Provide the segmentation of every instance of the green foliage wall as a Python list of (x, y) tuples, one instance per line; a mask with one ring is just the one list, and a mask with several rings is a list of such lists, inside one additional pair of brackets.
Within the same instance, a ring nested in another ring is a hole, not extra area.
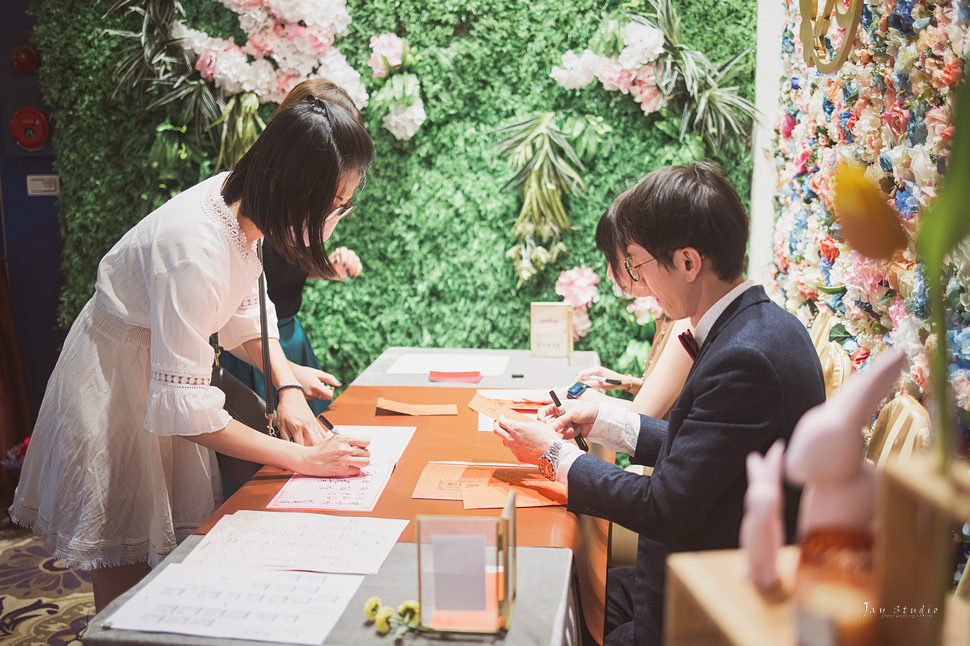
[[(592, 241), (596, 223), (613, 196), (652, 169), (679, 160), (681, 146), (653, 127), (630, 97), (592, 85), (580, 90), (563, 90), (548, 75), (567, 49), (583, 50), (606, 12), (621, 3), (601, 0), (348, 0), (351, 33), (335, 42), (373, 91), (377, 88), (366, 65), (369, 37), (389, 30), (407, 39), (422, 55), (419, 73), (428, 119), (412, 140), (399, 143), (381, 125), (378, 116), (365, 114), (376, 148), (376, 160), (352, 218), (342, 222), (330, 244), (356, 249), (366, 268), (361, 276), (341, 284), (326, 282), (308, 286), (301, 316), (324, 367), (348, 382), (387, 346), (528, 347), (530, 301), (560, 301), (553, 287), (560, 270), (586, 263), (602, 277), (600, 301), (591, 308), (592, 331), (576, 348), (597, 350), (606, 365), (615, 365), (632, 338), (644, 335), (611, 292), (603, 260)], [(137, 96), (113, 95), (112, 73), (123, 44), (120, 38), (101, 35), (105, 27), (135, 29), (135, 24), (122, 16), (102, 17), (114, 0), (35, 0), (33, 10), (39, 19), (35, 39), (43, 59), (41, 83), (52, 112), (53, 137), (62, 184), (60, 214), (65, 245), (61, 324), (68, 326), (92, 292), (98, 260), (125, 231), (147, 213), (157, 191), (147, 160), (157, 125), (179, 110), (144, 111)], [(516, 194), (500, 190), (509, 173), (504, 160), (495, 158), (491, 129), (516, 119), (551, 110), (574, 110), (600, 116), (612, 127), (586, 174), (588, 196), (569, 198), (568, 206), (575, 229), (563, 239), (570, 252), (520, 289), (505, 251), (512, 243), (511, 225), (520, 209)], [(756, 21), (755, 0), (679, 0), (685, 41), (720, 64), (752, 45)], [(185, 0), (188, 24), (224, 38), (237, 33), (236, 16), (213, 0)], [(747, 141), (734, 141), (718, 156), (744, 197), (750, 192), (751, 160)], [(753, 49), (743, 81), (743, 95), (753, 100)]]

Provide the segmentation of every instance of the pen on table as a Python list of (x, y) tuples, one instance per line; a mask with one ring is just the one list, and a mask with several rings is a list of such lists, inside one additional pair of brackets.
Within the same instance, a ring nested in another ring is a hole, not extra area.
[(317, 415), (318, 422), (319, 420), (323, 426), (334, 435), (338, 434), (333, 424), (325, 417), (323, 413)]
[[(558, 410), (559, 416), (564, 416), (565, 411), (560, 400), (554, 390), (550, 390), (550, 395)], [(589, 450), (589, 446), (581, 434), (577, 434), (574, 439), (581, 450), (588, 452)]]
[(606, 383), (612, 385), (623, 385), (623, 381), (618, 379), (608, 378), (596, 375), (591, 375), (593, 376), (586, 377), (585, 380), (598, 382), (602, 383)]

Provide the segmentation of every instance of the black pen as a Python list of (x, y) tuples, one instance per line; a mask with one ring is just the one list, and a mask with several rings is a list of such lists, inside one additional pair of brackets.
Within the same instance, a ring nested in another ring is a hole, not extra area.
[[(554, 390), (550, 390), (550, 395), (557, 408), (559, 416), (565, 415), (565, 411), (560, 400), (559, 399)], [(574, 439), (579, 448), (585, 452), (589, 452), (589, 446), (581, 434), (577, 434)], [(571, 422), (569, 426), (572, 426)]]
[(333, 424), (325, 417), (323, 413), (317, 415), (318, 422), (319, 420), (322, 425), (326, 427), (328, 431), (329, 431), (335, 435), (337, 435)]

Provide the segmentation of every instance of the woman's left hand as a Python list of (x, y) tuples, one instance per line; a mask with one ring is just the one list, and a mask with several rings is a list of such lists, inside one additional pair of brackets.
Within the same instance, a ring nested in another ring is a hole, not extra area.
[(347, 277), (356, 277), (362, 272), (362, 264), (357, 254), (353, 251), (345, 247), (340, 247), (330, 254), (329, 258), (338, 275), (341, 280)]
[(321, 443), (329, 433), (316, 418), (299, 389), (292, 388), (283, 390), (279, 394), (279, 403), (277, 411), (276, 424), (281, 438), (285, 440), (293, 440), (296, 444), (311, 446)]
[(299, 384), (303, 387), (306, 399), (315, 400), (329, 400), (333, 398), (334, 388), (341, 386), (341, 382), (334, 376), (321, 370), (295, 364), (291, 362), (290, 367)]

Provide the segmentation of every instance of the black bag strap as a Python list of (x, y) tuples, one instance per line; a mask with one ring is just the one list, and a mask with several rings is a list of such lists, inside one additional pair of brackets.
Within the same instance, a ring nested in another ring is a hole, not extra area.
[[(269, 359), (268, 338), (268, 317), (266, 307), (266, 293), (265, 272), (261, 272), (259, 279), (259, 290), (261, 341), (264, 388), (265, 413), (267, 421), (267, 432), (272, 437), (279, 437), (275, 425), (275, 401), (272, 382), (272, 371)], [(216, 367), (219, 365), (219, 357), (224, 348), (219, 344), (218, 331), (210, 336), (210, 342), (213, 347), (215, 354), (214, 358)], [(263, 258), (261, 237), (257, 244), (257, 256), (262, 264)]]
[[(266, 290), (265, 271), (262, 271), (259, 277), (259, 290), (262, 360), (264, 381), (264, 397), (266, 404), (267, 429), (270, 436), (277, 437), (275, 425), (275, 399), (273, 389), (272, 370), (269, 358), (268, 337), (267, 333), (268, 323), (266, 304)], [(261, 237), (257, 243), (257, 254), (261, 264), (263, 263), (263, 241)]]

